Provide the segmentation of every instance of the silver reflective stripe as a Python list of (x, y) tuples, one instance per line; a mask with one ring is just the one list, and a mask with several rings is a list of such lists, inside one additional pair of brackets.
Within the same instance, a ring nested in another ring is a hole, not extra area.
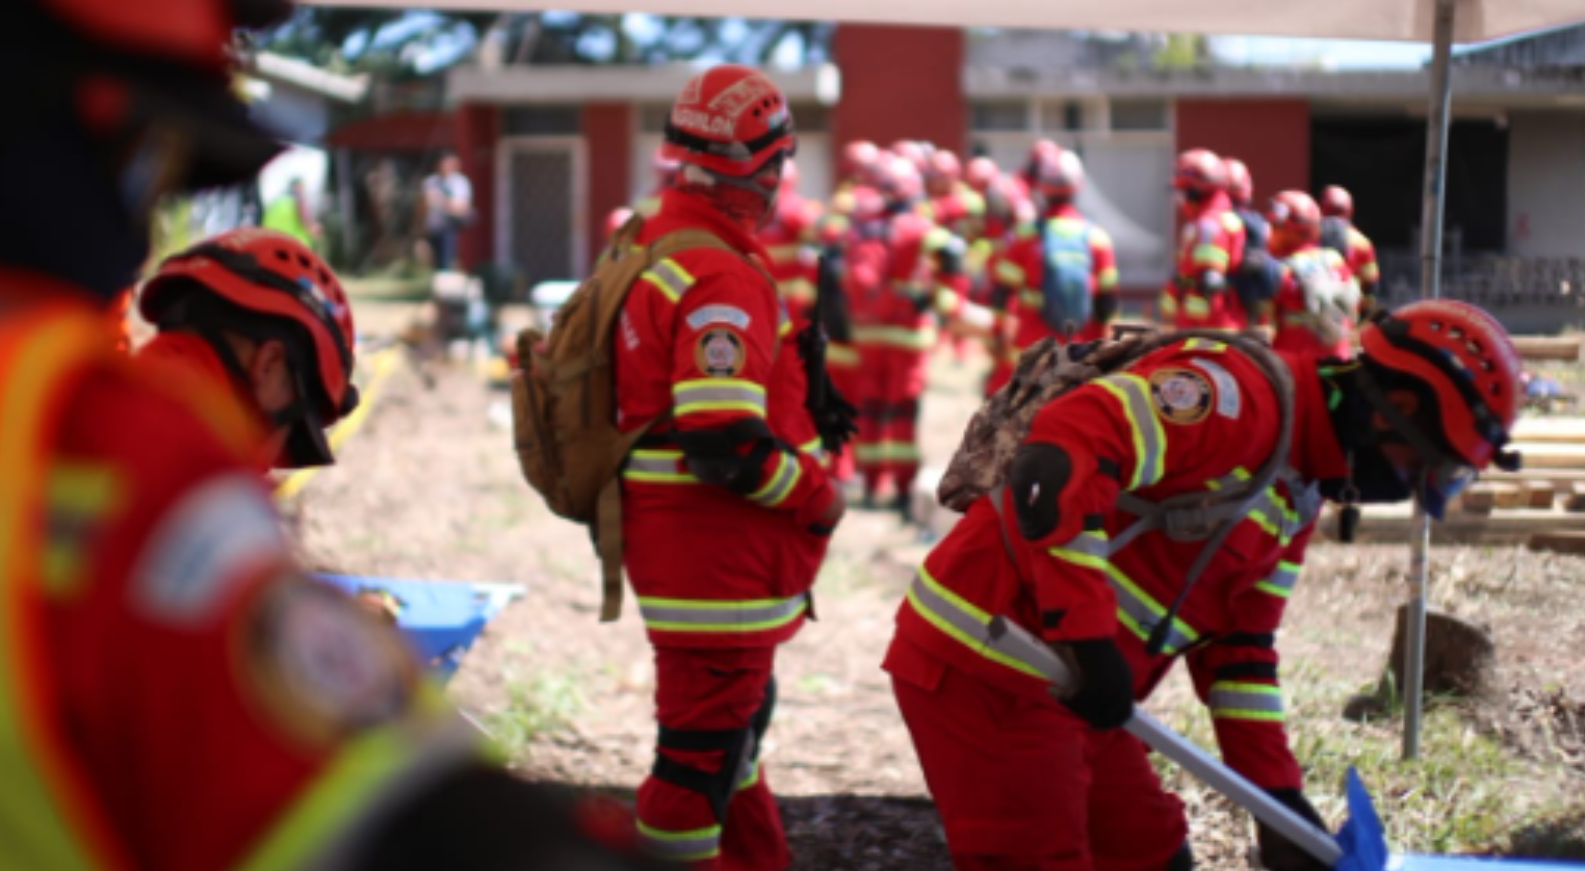
[(674, 399), (677, 404), (682, 404), (726, 402), (751, 404), (763, 409), (765, 405), (765, 396), (763, 391), (746, 386), (691, 386), (685, 383), (676, 386), (673, 391)]
[(1099, 559), (1107, 559), (1110, 554), (1110, 543), (1106, 533), (1095, 531), (1086, 531), (1067, 542), (1059, 545), (1058, 549)]
[(1219, 682), (1212, 685), (1209, 696), (1212, 716), (1228, 719), (1283, 720), (1284, 712), (1281, 691), (1278, 687), (1262, 684)]
[(1155, 484), (1163, 476), (1166, 445), (1166, 437), (1159, 418), (1155, 413), (1149, 385), (1144, 379), (1136, 375), (1118, 374), (1099, 379), (1095, 382), (1122, 402), (1132, 430), (1135, 456), (1135, 468), (1133, 478), (1126, 488), (1130, 490)]
[(663, 456), (649, 457), (641, 456), (635, 453), (630, 456), (627, 463), (627, 471), (663, 474), (680, 474), (677, 456)]
[(720, 849), (721, 826), (717, 825), (689, 831), (671, 832), (651, 827), (639, 820), (637, 826), (647, 852), (659, 858), (676, 862), (698, 861), (718, 856)]
[[(1006, 630), (1019, 629), (1016, 625), (1002, 619), (996, 619), (965, 602), (948, 597), (952, 595), (921, 570), (916, 576), (908, 592), (908, 600), (921, 617), (943, 632), (979, 655), (1029, 676), (1048, 681), (1056, 679), (1039, 665), (1052, 654), (1043, 648), (1035, 650), (1039, 643), (1026, 633)], [(1004, 631), (993, 633), (991, 627), (994, 622)]]
[(663, 288), (674, 301), (679, 300), (692, 284), (695, 279), (671, 259), (665, 259), (656, 264), (642, 276)]
[[(1165, 615), (1165, 609), (1135, 589), (1131, 583), (1125, 582), (1118, 571), (1114, 570), (1109, 573), (1109, 581), (1118, 598), (1120, 619), (1141, 639), (1147, 639), (1156, 625)], [(1163, 652), (1169, 654), (1181, 652), (1197, 640), (1198, 635), (1179, 619), (1174, 618)]]
[(785, 452), (780, 452), (778, 464), (774, 473), (762, 487), (750, 495), (751, 500), (768, 507), (774, 507), (782, 502), (795, 487), (800, 474), (801, 468), (796, 458)]
[(786, 599), (733, 601), (669, 599), (639, 597), (640, 610), (647, 626), (652, 629), (703, 632), (750, 632), (777, 628), (791, 622), (802, 614), (807, 607), (808, 595), (800, 594)]
[(1298, 564), (1282, 560), (1270, 576), (1256, 584), (1257, 589), (1279, 597), (1286, 598), (1290, 595), (1300, 575), (1302, 567)]

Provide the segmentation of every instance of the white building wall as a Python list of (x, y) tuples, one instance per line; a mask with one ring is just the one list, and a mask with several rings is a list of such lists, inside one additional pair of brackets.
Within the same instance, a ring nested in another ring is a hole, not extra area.
[(1508, 178), (1509, 254), (1525, 257), (1585, 257), (1585, 111), (1510, 112), (1509, 161)]

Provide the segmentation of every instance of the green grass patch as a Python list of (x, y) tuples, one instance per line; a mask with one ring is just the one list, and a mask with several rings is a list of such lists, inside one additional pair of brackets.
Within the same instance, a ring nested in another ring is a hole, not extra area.
[(487, 716), (486, 723), (499, 748), (514, 760), (526, 755), (529, 744), (538, 736), (567, 729), (579, 713), (587, 707), (587, 702), (579, 687), (580, 682), (573, 674), (540, 674), (529, 677), (513, 676), (508, 678), (506, 689), (507, 704), (504, 708)]

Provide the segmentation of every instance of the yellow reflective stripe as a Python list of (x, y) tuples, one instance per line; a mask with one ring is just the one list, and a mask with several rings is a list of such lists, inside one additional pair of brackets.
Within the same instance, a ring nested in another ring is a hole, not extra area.
[(1212, 718), (1278, 722), (1285, 720), (1281, 688), (1272, 685), (1224, 681), (1212, 683), (1209, 696)]
[(855, 458), (861, 462), (875, 462), (888, 460), (913, 461), (919, 460), (922, 456), (919, 446), (915, 443), (888, 441), (856, 445)]
[(736, 600), (699, 600), (653, 597), (639, 597), (640, 612), (649, 629), (690, 632), (753, 632), (779, 628), (797, 620), (807, 609), (808, 597), (802, 594), (782, 599)]
[(1195, 293), (1187, 296), (1182, 305), (1189, 316), (1202, 318), (1210, 316), (1210, 304), (1204, 297), (1199, 294)]
[(1272, 575), (1256, 584), (1256, 589), (1281, 598), (1289, 598), (1300, 576), (1301, 568), (1299, 564), (1287, 561), (1280, 561)]
[(45, 586), (52, 595), (59, 596), (72, 592), (81, 578), (80, 569), (83, 563), (83, 537), (85, 530), (105, 514), (115, 509), (122, 499), (121, 477), (111, 467), (61, 462), (50, 470), (47, 486), (48, 525), (43, 554), (43, 578)]
[(859, 352), (853, 346), (846, 344), (834, 344), (827, 345), (826, 360), (829, 365), (844, 366), (857, 366), (860, 362)]
[(1105, 267), (1100, 272), (1097, 278), (1097, 286), (1101, 289), (1111, 289), (1117, 287), (1119, 283), (1119, 274), (1116, 267)]
[(797, 242), (765, 246), (765, 250), (773, 262), (779, 264), (787, 263), (798, 259), (802, 249), (802, 244)]
[(1047, 552), (1057, 558), (1082, 567), (1105, 571), (1108, 566), (1110, 548), (1108, 535), (1103, 531), (1085, 531), (1064, 544), (1052, 548)]
[(1129, 373), (1119, 373), (1098, 379), (1094, 383), (1118, 400), (1130, 425), (1134, 455), (1134, 470), (1125, 489), (1132, 490), (1153, 485), (1165, 475), (1166, 467), (1167, 436), (1159, 418), (1154, 412), (1150, 384), (1142, 377)]
[(6, 772), (6, 783), (0, 787), (0, 819), (8, 820), (6, 840), (0, 843), (0, 859), (3, 866), (78, 870), (128, 866), (75, 781), (54, 741), (42, 706), (28, 694), (43, 651), (31, 650), (16, 627), (33, 618), (24, 612), (29, 582), (42, 555), (29, 542), (36, 542), (28, 521), (48, 486), (43, 440), (51, 398), (68, 371), (97, 356), (105, 341), (102, 323), (88, 314), (58, 311), (33, 317), (21, 316), (0, 331), (0, 422), (0, 466), (8, 476), (0, 491), (0, 626), (6, 627), (0, 648), (0, 769)]
[(719, 855), (719, 845), (722, 829), (720, 824), (687, 831), (670, 831), (653, 827), (638, 819), (637, 828), (644, 841), (646, 850), (659, 858), (674, 862), (698, 861), (713, 858)]
[(800, 277), (785, 280), (778, 283), (779, 291), (784, 298), (799, 303), (811, 302), (816, 296), (816, 289), (813, 283), (805, 278)]
[[(1141, 640), (1147, 640), (1156, 623), (1166, 615), (1168, 610), (1146, 593), (1114, 565), (1108, 564), (1106, 568), (1109, 582), (1118, 598), (1118, 620), (1126, 626)], [(1199, 633), (1180, 618), (1174, 617), (1163, 652), (1170, 655), (1178, 652), (1198, 641)]]
[(894, 326), (860, 326), (853, 329), (853, 337), (855, 344), (864, 344), (887, 345), (912, 350), (930, 350), (936, 343), (936, 333), (933, 327), (925, 326), (917, 328)]
[(801, 453), (807, 454), (819, 458), (823, 458), (825, 452), (822, 440), (819, 436), (815, 437), (797, 446), (797, 450)]
[(1199, 338), (1191, 338), (1184, 342), (1182, 349), (1186, 351), (1203, 351), (1211, 353), (1221, 353), (1225, 351), (1227, 347), (1225, 343), (1207, 339)]
[(749, 499), (769, 508), (773, 508), (781, 504), (796, 487), (802, 475), (801, 465), (793, 455), (782, 451), (775, 471), (760, 488), (749, 495)]
[(991, 616), (935, 580), (926, 568), (921, 567), (906, 594), (907, 601), (916, 613), (927, 622), (977, 655), (1031, 677), (1044, 681), (1048, 680), (1037, 666), (1006, 653), (991, 646), (989, 627)]
[(682, 450), (660, 449), (636, 449), (629, 454), (628, 461), (623, 471), (623, 479), (648, 483), (687, 484), (698, 483), (698, 478), (681, 466), (685, 454)]
[(446, 705), (438, 692), (426, 685), (416, 700), (417, 715), (430, 719), (422, 724), (394, 723), (350, 739), (310, 787), (297, 797), (291, 807), (250, 852), (237, 871), (288, 871), (311, 866), (313, 858), (347, 831), (355, 820), (367, 814), (377, 797), (394, 794), (405, 776), (420, 776), (435, 763), (428, 756), (452, 751), (460, 758), (475, 756), (482, 762), (488, 757), (469, 727), (440, 720)]
[(1209, 243), (1203, 243), (1195, 246), (1191, 253), (1191, 261), (1194, 265), (1224, 271), (1228, 268), (1230, 256), (1227, 250), (1218, 245)]
[(1044, 308), (1044, 295), (1042, 290), (1038, 289), (1023, 289), (1019, 295), (1019, 301), (1022, 307), (1038, 312)]
[(735, 790), (743, 790), (748, 789), (757, 784), (760, 778), (760, 765), (758, 760), (753, 760), (750, 764), (750, 772), (735, 785)]
[(994, 271), (996, 279), (1001, 283), (1013, 286), (1015, 288), (1021, 287), (1026, 279), (1026, 273), (1019, 265), (1007, 260), (997, 261)]
[(697, 280), (691, 274), (673, 259), (667, 258), (655, 264), (651, 269), (644, 272), (640, 277), (659, 289), (670, 300), (675, 304)]
[(958, 307), (959, 299), (957, 291), (951, 287), (943, 286), (937, 289), (935, 296), (935, 308), (944, 315), (949, 315)]
[(1175, 315), (1178, 308), (1178, 304), (1176, 299), (1172, 294), (1163, 292), (1158, 299), (1158, 305), (1161, 311), (1163, 317), (1171, 317)]
[(672, 389), (674, 405), (673, 413), (676, 418), (690, 414), (719, 411), (741, 411), (760, 417), (765, 416), (765, 387), (748, 379), (722, 378), (707, 378), (677, 382)]

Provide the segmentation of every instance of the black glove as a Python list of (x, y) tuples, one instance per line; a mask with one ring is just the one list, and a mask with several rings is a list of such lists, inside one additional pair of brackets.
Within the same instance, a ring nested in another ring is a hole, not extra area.
[(811, 417), (824, 449), (834, 452), (858, 434), (857, 420), (858, 410), (843, 397), (829, 378), (829, 374), (822, 373), (825, 383), (822, 406), (818, 409), (810, 409)]
[[(1269, 871), (1327, 871), (1330, 867), (1261, 822), (1258, 826), (1258, 841), (1262, 865)], [(1330, 831), (1318, 813), (1299, 790), (1291, 789), (1267, 790), (1268, 794), (1286, 807), (1324, 831)]]
[(1099, 729), (1118, 728), (1128, 721), (1133, 711), (1133, 676), (1131, 668), (1111, 638), (1067, 642), (1080, 671), (1078, 691), (1060, 701), (1093, 727)]

